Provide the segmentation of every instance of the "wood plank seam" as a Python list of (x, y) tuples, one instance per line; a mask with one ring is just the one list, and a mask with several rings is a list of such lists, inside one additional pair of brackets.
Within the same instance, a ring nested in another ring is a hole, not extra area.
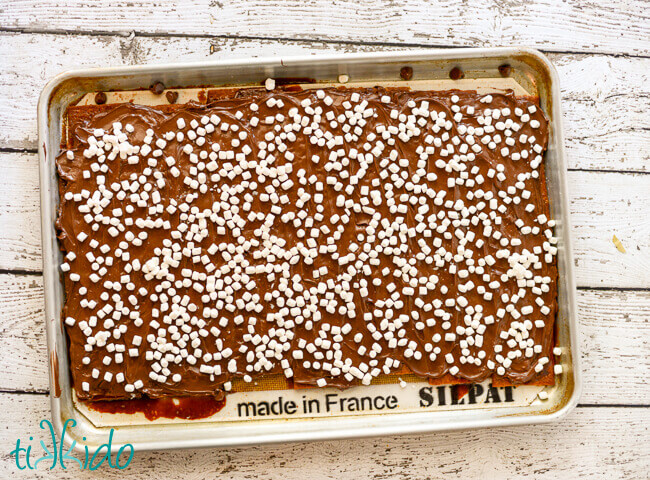
[(599, 169), (593, 168), (595, 169), (585, 168), (573, 168), (569, 167), (566, 171), (573, 172), (590, 172), (607, 173), (626, 174), (641, 175), (645, 175), (650, 174), (650, 171), (632, 170), (603, 169)]
[[(128, 37), (132, 34), (136, 37), (153, 38), (157, 37), (164, 38), (239, 40), (264, 41), (302, 43), (308, 44), (319, 43), (334, 45), (353, 46), (376, 46), (430, 49), (453, 49), (472, 48), (472, 45), (462, 46), (443, 44), (425, 44), (409, 42), (382, 42), (324, 39), (316, 37), (312, 38), (279, 37), (267, 36), (232, 35), (190, 34), (155, 32), (147, 32), (131, 30), (127, 31), (93, 30), (49, 29), (0, 27), (0, 33), (14, 33), (28, 35), (46, 34), (67, 36), (71, 35), (80, 36), (105, 36)], [(576, 50), (552, 50), (540, 49), (544, 53), (580, 55), (591, 55), (595, 54), (620, 58), (635, 58), (648, 59), (650, 55), (638, 54), (621, 54), (604, 51), (594, 50), (588, 52)]]
[(37, 149), (29, 148), (21, 148), (5, 147), (1, 147), (0, 145), (0, 153), (18, 153), (33, 154), (37, 154), (38, 150)]
[(8, 268), (10, 269), (0, 269), (0, 275), (3, 274), (26, 275), (24, 276), (41, 276), (43, 272), (41, 271), (43, 270), (34, 270), (14, 269)]

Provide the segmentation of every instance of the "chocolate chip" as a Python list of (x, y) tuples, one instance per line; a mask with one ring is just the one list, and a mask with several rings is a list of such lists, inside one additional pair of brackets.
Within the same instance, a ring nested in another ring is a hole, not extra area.
[(158, 95), (162, 94), (165, 89), (164, 83), (160, 82), (155, 82), (150, 88), (150, 89), (154, 94)]
[(400, 73), (400, 77), (404, 80), (408, 81), (409, 80), (413, 77), (413, 71), (412, 67), (408, 66), (406, 66), (401, 68)]
[(512, 72), (512, 67), (508, 64), (504, 64), (500, 66), (499, 65), (498, 70), (499, 72), (502, 77), (509, 77)]
[(450, 71), (449, 75), (452, 80), (458, 80), (464, 78), (465, 76), (464, 72), (458, 67), (455, 67)]
[(98, 92), (95, 96), (95, 103), (98, 105), (105, 104), (107, 100), (107, 97), (105, 93), (103, 92)]
[(166, 92), (166, 97), (169, 103), (172, 104), (176, 103), (177, 99), (178, 100), (179, 93), (175, 91), (170, 91)]

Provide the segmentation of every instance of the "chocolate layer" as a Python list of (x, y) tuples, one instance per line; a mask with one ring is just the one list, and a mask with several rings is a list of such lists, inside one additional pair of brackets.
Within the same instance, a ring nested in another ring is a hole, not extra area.
[(542, 158), (548, 140), (547, 119), (532, 102), (509, 94), (483, 95), (468, 91), (415, 92), (374, 89), (245, 92), (238, 98), (219, 99), (207, 105), (194, 104), (148, 107), (129, 104), (105, 105), (96, 113), (83, 115), (95, 107), (72, 107), (70, 117), (84, 117), (69, 134), (69, 148), (57, 158), (60, 177), (59, 237), (63, 251), (71, 257), (64, 266), (66, 299), (62, 317), (68, 331), (74, 388), (80, 398), (106, 399), (151, 396), (220, 394), (235, 377), (251, 382), (264, 375), (285, 375), (297, 384), (346, 386), (369, 382), (381, 375), (412, 372), (424, 378), (454, 377), (472, 382), (495, 376), (519, 385), (549, 375), (556, 302), (557, 269)]

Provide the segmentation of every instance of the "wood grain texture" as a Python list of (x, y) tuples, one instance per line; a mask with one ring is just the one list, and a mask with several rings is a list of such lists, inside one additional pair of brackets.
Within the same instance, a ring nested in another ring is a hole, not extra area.
[(42, 277), (34, 275), (14, 275), (2, 274), (0, 278), (0, 347), (3, 359), (12, 359), (3, 362), (4, 368), (0, 369), (0, 390), (38, 391), (42, 392), (49, 390), (48, 359), (45, 332), (43, 285)]
[(34, 154), (12, 153), (0, 153), (0, 269), (38, 271), (42, 270), (41, 251), (40, 202), (40, 194), (38, 166), (38, 157)]
[[(647, 288), (650, 284), (650, 217), (647, 209), (650, 204), (650, 175), (640, 174), (622, 174), (587, 172), (569, 172), (568, 179), (573, 244), (577, 283), (579, 286), (594, 287)], [(626, 253), (619, 252), (611, 239), (615, 234), (626, 248)]]
[[(36, 102), (43, 85), (57, 73), (76, 67), (212, 60), (246, 57), (388, 50), (423, 47), (527, 45), (546, 51), (560, 74), (568, 165), (572, 169), (630, 173), (570, 172), (569, 184), (578, 285), (600, 288), (577, 291), (584, 377), (583, 405), (562, 422), (548, 425), (372, 439), (231, 449), (138, 453), (126, 473), (102, 468), (92, 478), (190, 478), (366, 479), (649, 478), (650, 464), (650, 295), (650, 226), (646, 207), (650, 202), (650, 176), (631, 172), (650, 172), (650, 26), (647, 0), (463, 0), (446, 0), (398, 2), (391, 0), (205, 0), (128, 0), (3, 0), (0, 7), (0, 270), (40, 272), (41, 268), (37, 156), (30, 152), (36, 149)], [(43, 308), (43, 291), (41, 275), (0, 274), (0, 418), (0, 478), (89, 478), (75, 468), (18, 472), (8, 453), (18, 437), (44, 439), (37, 422), (50, 416)], [(611, 241), (616, 234), (628, 252), (620, 253)]]
[(624, 398), (632, 397), (635, 404), (650, 405), (650, 385), (647, 381), (650, 376), (650, 291), (579, 290), (577, 298), (583, 378), (583, 394), (581, 400), (582, 404), (617, 404), (628, 403)]
[(151, 34), (181, 34), (339, 40), (350, 42), (373, 42), (438, 46), (493, 46), (510, 44), (535, 46), (545, 50), (636, 54), (641, 55), (650, 53), (650, 31), (647, 19), (647, 3), (642, 0), (563, 1), (559, 0), (468, 0), (461, 2), (447, 0), (398, 2), (390, 0), (307, 0), (268, 1), (264, 0), (201, 0), (193, 2), (190, 8), (181, 0), (158, 2), (135, 0), (129, 2), (70, 0), (7, 0), (0, 12), (0, 23), (3, 27), (29, 31), (110, 32), (136, 31)]
[[(645, 380), (650, 377), (650, 315), (650, 292), (623, 292), (611, 291), (578, 291), (578, 311), (581, 330), (581, 346), (585, 387), (581, 402), (588, 404), (602, 404), (635, 405), (647, 403), (650, 398), (650, 385)], [(44, 319), (42, 315), (44, 303), (41, 276), (0, 274), (0, 305), (5, 306), (0, 315), (0, 349), (6, 357), (14, 359), (0, 371), (0, 390), (36, 392), (47, 392), (49, 387)], [(625, 393), (617, 389), (619, 385), (625, 385)], [(626, 305), (625, 312), (621, 311), (620, 305)]]
[[(36, 105), (39, 93), (47, 81), (57, 74), (69, 69), (91, 66), (109, 66), (148, 63), (199, 61), (283, 54), (287, 56), (324, 53), (393, 50), (399, 48), (373, 45), (355, 45), (315, 42), (186, 38), (102, 36), (27, 35), (5, 33), (0, 35), (0, 59), (4, 64), (5, 74), (0, 76), (0, 88), (4, 93), (0, 98), (0, 148), (36, 149)], [(568, 164), (569, 168), (650, 172), (650, 118), (645, 114), (650, 108), (650, 59), (588, 55), (552, 54), (550, 58), (558, 68), (561, 82)], [(33, 64), (36, 68), (24, 68)]]
[[(92, 473), (79, 471), (73, 462), (67, 462), (68, 469), (47, 470), (43, 463), (37, 471), (18, 471), (12, 457), (6, 454), (0, 457), (0, 477), (5, 478), (76, 479), (86, 478), (119, 479), (123, 478), (148, 480), (164, 473), (164, 478), (251, 480), (261, 478), (292, 480), (317, 480), (350, 478), (383, 480), (444, 479), (467, 479), (500, 480), (514, 478), (554, 479), (563, 478), (599, 479), (604, 478), (647, 478), (647, 468), (650, 463), (650, 450), (646, 447), (650, 441), (650, 409), (579, 407), (560, 423), (531, 426), (470, 430), (422, 435), (292, 444), (226, 449), (212, 449), (160, 452), (136, 452), (131, 463), (124, 472), (103, 467)], [(14, 447), (17, 438), (22, 438), (22, 447), (32, 434), (35, 456), (41, 453), (38, 440), (48, 440), (38, 426), (40, 420), (49, 417), (49, 397), (40, 395), (14, 395), (0, 394), (0, 421), (5, 427), (2, 431), (7, 452)]]
[(650, 59), (640, 59), (621, 57), (582, 55), (551, 55), (550, 58), (558, 70), (562, 95), (566, 152), (569, 168), (650, 172), (650, 119), (646, 113), (650, 108)]
[[(583, 171), (570, 171), (569, 175), (570, 205), (573, 226), (572, 233), (578, 286), (589, 287), (644, 288), (650, 286), (650, 229), (646, 208), (650, 201), (650, 175), (610, 173)], [(40, 252), (40, 212), (38, 190), (37, 155), (29, 153), (0, 152), (0, 211), (3, 227), (0, 231), (0, 269), (15, 270), (40, 271), (42, 267)], [(619, 253), (612, 241), (613, 234), (619, 238), (627, 250), (626, 254)]]

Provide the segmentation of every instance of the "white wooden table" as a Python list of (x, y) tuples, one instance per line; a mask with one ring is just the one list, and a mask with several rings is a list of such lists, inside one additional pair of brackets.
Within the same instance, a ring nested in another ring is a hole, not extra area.
[[(174, 1), (2, 0), (0, 10), (0, 372), (0, 478), (88, 478), (76, 468), (19, 472), (9, 454), (17, 438), (42, 437), (37, 422), (49, 416), (49, 393), (43, 312), (37, 161), (36, 104), (41, 87), (55, 74), (74, 67), (211, 60), (226, 58), (439, 47), (525, 45), (545, 50), (560, 72), (565, 123), (585, 388), (580, 405), (562, 422), (548, 425), (358, 440), (231, 449), (138, 453), (125, 473), (103, 468), (94, 474), (101, 478), (212, 478), (380, 478), (413, 479), (436, 478), (650, 478), (650, 185), (650, 3), (646, 0), (525, 0), (464, 0), (395, 2), (391, 0), (255, 0)], [(622, 254), (611, 241), (615, 234), (627, 250)]]

